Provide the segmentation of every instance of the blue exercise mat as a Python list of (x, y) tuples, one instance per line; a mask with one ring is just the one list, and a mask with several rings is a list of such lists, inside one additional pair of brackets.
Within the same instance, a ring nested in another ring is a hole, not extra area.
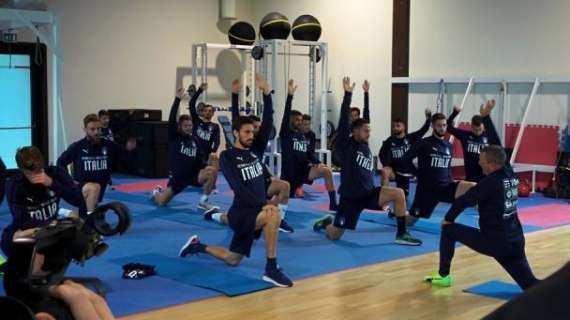
[(210, 265), (201, 264), (199, 261), (165, 256), (158, 254), (142, 254), (110, 260), (114, 263), (123, 264), (131, 262), (142, 263), (156, 266), (157, 275), (166, 278), (187, 284), (220, 292), (231, 297), (267, 289), (273, 287), (273, 285), (262, 280), (249, 277), (234, 271), (223, 265), (219, 267), (214, 268)]
[(473, 287), (462, 290), (465, 292), (483, 296), (488, 297), (505, 300), (509, 300), (517, 296), (523, 292), (518, 285), (512, 283), (508, 283), (497, 280), (491, 280), (493, 281), (486, 282)]

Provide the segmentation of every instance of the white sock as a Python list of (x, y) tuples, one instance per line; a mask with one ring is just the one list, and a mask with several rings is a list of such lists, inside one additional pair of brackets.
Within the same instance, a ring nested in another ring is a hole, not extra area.
[(87, 213), (85, 214), (89, 215), (94, 211), (87, 211)]
[(281, 219), (284, 219), (286, 214), (286, 211), (288, 207), (288, 204), (278, 204), (278, 207), (280, 211)]
[(204, 203), (208, 201), (208, 198), (209, 196), (205, 194), (202, 194), (200, 198), (200, 203)]
[(222, 223), (221, 218), (223, 214), (224, 213), (218, 212), (213, 214), (212, 215), (212, 219), (217, 222), (221, 224)]

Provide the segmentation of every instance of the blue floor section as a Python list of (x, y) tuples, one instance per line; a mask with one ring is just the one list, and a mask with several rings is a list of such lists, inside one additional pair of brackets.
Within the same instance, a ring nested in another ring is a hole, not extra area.
[(491, 280), (493, 281), (486, 282), (473, 287), (462, 290), (465, 292), (483, 296), (488, 297), (504, 300), (509, 300), (516, 297), (522, 293), (522, 291), (519, 286), (513, 283), (507, 283), (502, 281), (496, 280)]
[[(259, 284), (265, 265), (265, 253), (263, 237), (254, 245), (251, 258), (243, 260), (242, 264), (235, 268), (230, 268), (210, 257), (203, 255), (183, 259), (177, 258), (179, 249), (191, 235), (198, 234), (203, 242), (210, 245), (228, 246), (233, 234), (227, 227), (203, 220), (201, 213), (195, 208), (201, 192), (197, 189), (190, 189), (178, 195), (168, 207), (159, 208), (147, 200), (147, 193), (126, 193), (108, 190), (105, 201), (121, 200), (131, 208), (135, 222), (127, 234), (106, 239), (111, 248), (103, 256), (89, 260), (85, 267), (71, 266), (67, 274), (78, 276), (95, 276), (101, 278), (109, 288), (108, 301), (115, 315), (121, 316), (217, 296), (225, 292), (230, 294), (256, 291), (263, 288)], [(364, 212), (356, 230), (346, 232), (342, 240), (334, 242), (327, 240), (324, 234), (312, 232), (312, 221), (326, 213), (317, 207), (328, 202), (328, 195), (305, 186), (306, 199), (291, 199), (286, 219), (295, 229), (295, 234), (279, 234), (278, 262), (286, 274), (295, 280), (436, 251), (438, 247), (440, 222), (449, 205), (439, 205), (431, 219), (420, 221), (411, 231), (425, 243), (421, 246), (415, 247), (394, 245), (395, 230), (394, 222), (381, 213)], [(128, 262), (149, 262), (156, 261), (158, 275), (141, 280), (126, 280), (121, 278), (122, 271), (121, 264)], [(211, 195), (210, 200), (226, 212), (233, 198), (222, 195), (230, 189), (221, 175), (217, 186), (219, 194)], [(567, 202), (535, 196), (520, 200), (520, 207)], [(458, 222), (477, 227), (477, 214), (474, 209), (468, 209), (459, 217)], [(12, 220), (5, 203), (0, 208), (0, 228)], [(143, 180), (139, 178), (114, 176), (114, 184), (131, 183)], [(525, 231), (530, 232), (541, 228), (525, 226)], [(249, 284), (243, 279), (252, 279)]]

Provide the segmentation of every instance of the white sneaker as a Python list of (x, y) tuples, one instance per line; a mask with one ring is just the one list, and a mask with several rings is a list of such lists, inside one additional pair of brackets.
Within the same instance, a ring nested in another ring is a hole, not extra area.
[(156, 185), (153, 189), (149, 197), (149, 200), (154, 200), (154, 198), (157, 193), (161, 193), (163, 190), (163, 189), (160, 185)]
[(197, 206), (197, 208), (206, 211), (204, 212), (208, 212), (214, 210), (219, 210), (220, 208), (221, 207), (217, 206), (211, 204), (207, 202), (200, 202)]

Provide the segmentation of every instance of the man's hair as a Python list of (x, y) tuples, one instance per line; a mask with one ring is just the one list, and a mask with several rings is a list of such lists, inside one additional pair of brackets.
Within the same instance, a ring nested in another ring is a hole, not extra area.
[(98, 111), (98, 116), (99, 118), (105, 116), (110, 116), (109, 112), (107, 111), (109, 110), (102, 109)]
[(88, 124), (92, 122), (98, 122), (100, 121), (98, 116), (95, 114), (89, 114), (85, 116), (83, 120), (84, 124), (84, 127), (87, 127)]
[(257, 116), (252, 114), (252, 115), (247, 116), (251, 119), (253, 120), (251, 121), (257, 122), (261, 122), (261, 119)]
[(483, 117), (479, 115), (474, 115), (471, 120), (471, 125), (478, 127), (482, 125), (483, 121)]
[(446, 116), (442, 113), (436, 113), (432, 115), (431, 122), (432, 124), (436, 122), (437, 121), (442, 120), (446, 120)]
[(369, 121), (363, 118), (357, 118), (359, 119), (355, 119), (352, 123), (352, 128), (353, 130), (358, 129), (364, 126), (369, 124)]
[(239, 116), (234, 122), (233, 124), (233, 128), (231, 129), (239, 131), (243, 126), (249, 124), (253, 125), (254, 124), (254, 120), (249, 116)]
[(18, 168), (22, 170), (36, 171), (44, 168), (44, 161), (43, 156), (41, 152), (37, 147), (33, 146), (28, 146), (24, 147), (18, 148), (15, 158)]
[(311, 119), (312, 119), (310, 115), (307, 114), (303, 114), (302, 119), (304, 120), (311, 121)]
[(213, 105), (209, 104), (202, 104), (201, 110), (203, 110), (207, 108), (212, 108), (213, 110)]
[(184, 121), (190, 121), (192, 120), (191, 116), (187, 114), (182, 114), (184, 115), (180, 115), (178, 119), (178, 123), (180, 124)]
[(482, 148), (481, 153), (485, 153), (487, 161), (495, 164), (501, 166), (501, 167), (505, 165), (507, 158), (507, 156), (504, 150), (501, 146), (497, 145), (489, 145)]
[(359, 108), (355, 107), (351, 107), (350, 110), (351, 114), (353, 112), (357, 112), (358, 114), (359, 115), (360, 115), (360, 111), (361, 112)]
[(296, 110), (292, 110), (290, 113), (290, 115), (291, 117), (302, 116), (302, 113), (300, 111)]
[(401, 123), (405, 124), (404, 120), (401, 118), (397, 118), (393, 120), (393, 123)]

